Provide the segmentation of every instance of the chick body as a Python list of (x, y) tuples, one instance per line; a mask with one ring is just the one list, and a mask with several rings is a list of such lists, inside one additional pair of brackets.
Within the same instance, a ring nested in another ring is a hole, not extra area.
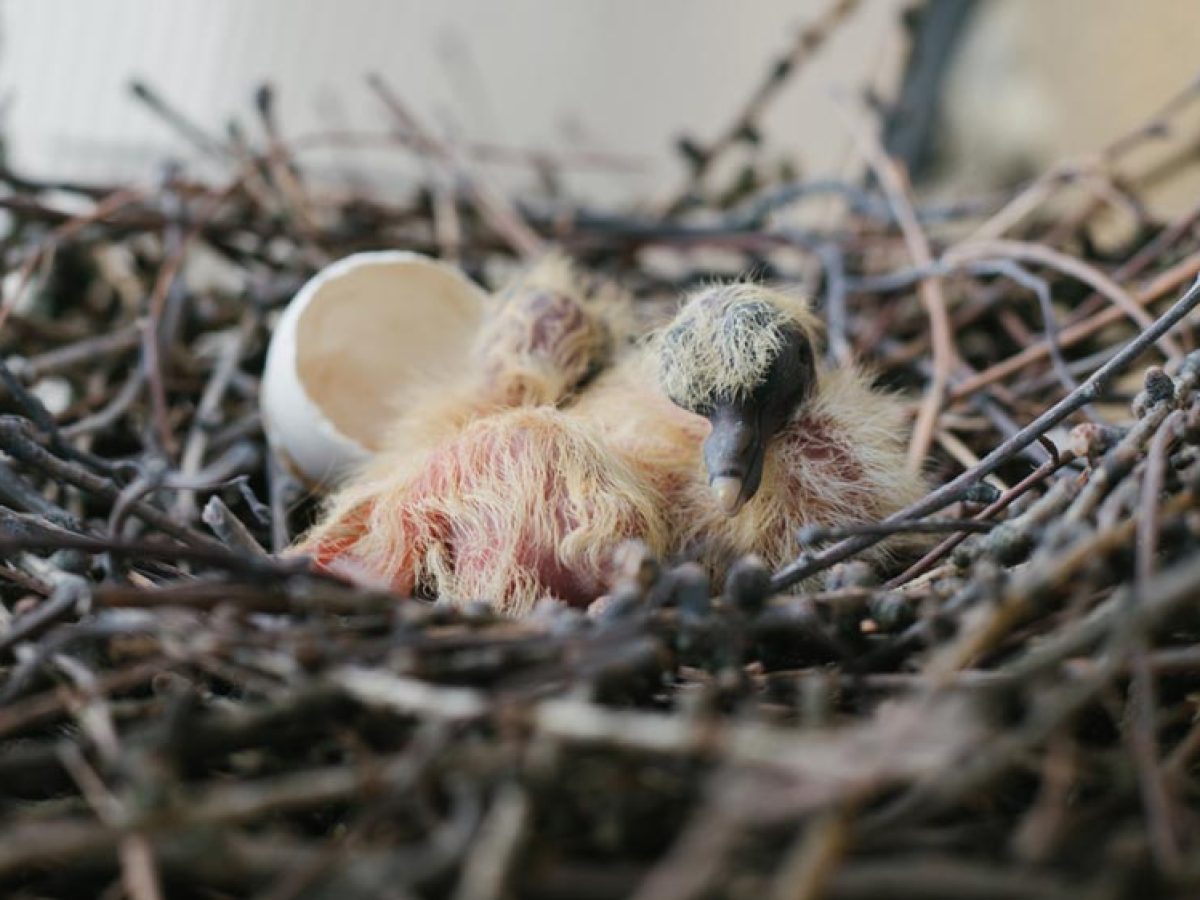
[[(883, 517), (920, 497), (924, 485), (905, 472), (903, 409), (894, 397), (873, 390), (859, 370), (815, 368), (815, 382), (763, 451), (761, 486), (737, 515), (729, 516), (714, 502), (702, 450), (711, 425), (704, 416), (683, 408), (662, 387), (745, 383), (748, 390), (764, 378), (761, 348), (743, 345), (755, 335), (771, 336), (758, 306), (736, 309), (738, 353), (714, 352), (708, 318), (736, 302), (762, 303), (806, 340), (815, 340), (820, 325), (800, 300), (749, 285), (731, 286), (729, 295), (695, 299), (656, 337), (620, 354), (626, 307), (612, 293), (593, 303), (565, 268), (532, 279), (513, 295), (486, 333), (478, 365), (454, 388), (432, 391), (399, 422), (388, 449), (336, 498), (327, 516), (299, 545), (321, 565), (361, 580), (382, 582), (399, 592), (491, 601), (503, 612), (521, 614), (544, 595), (581, 605), (606, 592), (620, 545), (634, 537), (659, 557), (685, 556), (699, 560), (716, 579), (740, 556), (754, 552), (776, 567), (795, 556), (797, 531), (808, 525), (835, 526)], [(667, 340), (690, 322), (700, 340)], [(704, 367), (746, 366), (747, 359), (758, 371), (699, 371)], [(693, 371), (662, 372), (665, 363)]]
[(312, 555), (318, 566), (404, 593), (487, 600), (505, 612), (520, 614), (544, 595), (583, 604), (605, 591), (617, 548), (629, 538), (643, 539), (656, 554), (669, 548), (663, 496), (626, 448), (603, 432), (603, 424), (571, 410), (582, 385), (606, 370), (629, 329), (626, 296), (610, 287), (592, 288), (565, 261), (553, 256), (533, 268), (502, 297), (460, 379), (449, 385), (426, 385), (413, 390), (382, 451), (334, 498), (322, 520), (298, 543), (296, 551)]
[[(756, 553), (773, 569), (793, 560), (797, 552), (797, 534), (807, 526), (835, 527), (880, 519), (918, 500), (926, 490), (924, 481), (906, 470), (906, 416), (898, 397), (873, 389), (869, 375), (858, 368), (818, 369), (816, 390), (766, 448), (761, 488), (736, 516), (725, 515), (713, 500), (700, 449), (711, 428), (706, 419), (677, 407), (654, 384), (655, 351), (652, 345), (605, 376), (567, 412), (572, 419), (597, 424), (613, 450), (628, 460), (666, 503), (668, 552), (701, 562), (712, 577), (719, 580), (737, 558)], [(894, 541), (877, 545), (866, 557), (882, 562), (904, 545)]]

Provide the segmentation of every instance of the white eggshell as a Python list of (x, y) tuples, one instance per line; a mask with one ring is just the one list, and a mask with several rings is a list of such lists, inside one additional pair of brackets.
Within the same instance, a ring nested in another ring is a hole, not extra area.
[(480, 325), (487, 297), (483, 290), (451, 266), (409, 251), (383, 251), (355, 254), (325, 268), (305, 284), (286, 308), (272, 334), (264, 372), (260, 401), (269, 441), (286, 464), (312, 487), (330, 487), (379, 448), (385, 432), (398, 411), (407, 385), (431, 382), (460, 370)]

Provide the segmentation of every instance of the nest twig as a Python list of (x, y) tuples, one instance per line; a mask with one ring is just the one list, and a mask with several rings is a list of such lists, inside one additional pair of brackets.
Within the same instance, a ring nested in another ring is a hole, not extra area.
[[(912, 199), (900, 171), (855, 119), (882, 185), (769, 180), (739, 200), (708, 163), (758, 136), (754, 121), (789, 62), (694, 162), (687, 189), (658, 216), (597, 212), (547, 192), (510, 201), (485, 184), (478, 162), (505, 149), (431, 140), (381, 81), (404, 151), (430, 156), (429, 181), (398, 203), (318, 189), (261, 91), (267, 146), (205, 134), (144, 84), (137, 94), (233, 174), (216, 187), (168, 171), (157, 190), (36, 182), (0, 171), (13, 226), (2, 246), (9, 271), (0, 322), (0, 885), (5, 896), (524, 897), (1184, 897), (1197, 895), (1200, 638), (1200, 396), (1194, 308), (1200, 301), (1196, 209), (1170, 222), (1144, 215), (1131, 235), (1099, 258), (1091, 232), (1107, 211), (1074, 190), (1079, 172), (1135, 193), (1139, 174), (1124, 164), (1136, 142), (1166, 133), (1194, 89), (1092, 162), (1061, 168), (1011, 196), (936, 208)], [(918, 450), (938, 485), (923, 501), (882, 523), (797, 535), (797, 561), (774, 574), (743, 563), (717, 593), (691, 565), (645, 561), (596, 616), (547, 603), (525, 620), (350, 588), (269, 556), (305, 525), (312, 507), (267, 453), (257, 409), (258, 376), (274, 315), (317, 266), (357, 250), (396, 246), (453, 256), (474, 275), (550, 241), (627, 284), (649, 305), (715, 274), (707, 248), (747, 269), (811, 285), (830, 324), (832, 356), (867, 360), (885, 383), (913, 394)], [(852, 559), (865, 546), (903, 530), (935, 535), (928, 553), (875, 574)], [(820, 228), (789, 225), (793, 209), (833, 193), (844, 213)], [(795, 63), (855, 4), (843, 2), (796, 46)], [(669, 275), (641, 250), (673, 251)], [(814, 574), (826, 578), (820, 590), (793, 591)], [(57, 205), (65, 190), (84, 212)], [(535, 165), (572, 166), (538, 154)]]

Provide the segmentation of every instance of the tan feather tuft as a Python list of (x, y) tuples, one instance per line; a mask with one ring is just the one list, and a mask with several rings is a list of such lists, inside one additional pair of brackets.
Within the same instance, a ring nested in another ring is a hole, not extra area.
[(765, 380), (771, 365), (785, 343), (789, 332), (799, 332), (815, 343), (820, 336), (820, 324), (805, 299), (749, 282), (713, 286), (691, 297), (671, 323), (652, 337), (652, 350), (659, 358), (659, 381), (666, 394), (683, 409), (701, 411), (717, 400), (744, 400)]

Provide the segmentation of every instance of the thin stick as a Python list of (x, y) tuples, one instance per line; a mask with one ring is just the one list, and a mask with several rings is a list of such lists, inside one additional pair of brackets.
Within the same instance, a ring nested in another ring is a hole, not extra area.
[[(979, 464), (927, 495), (920, 501), (883, 520), (888, 523), (922, 517), (942, 508), (960, 497), (964, 491), (998, 469), (1022, 449), (1036, 441), (1049, 430), (1089, 403), (1094, 402), (1111, 380), (1161, 336), (1173, 327), (1200, 304), (1200, 278), (1143, 333), (1133, 340), (1074, 391), (1065, 397), (982, 459)], [(818, 554), (802, 556), (776, 573), (771, 582), (772, 592), (781, 592), (823, 569), (879, 542), (880, 536), (866, 535), (846, 539)]]
[[(1153, 320), (1135, 299), (1104, 273), (1082, 261), (1044, 245), (1023, 241), (994, 239), (973, 241), (959, 244), (947, 251), (943, 258), (949, 264), (960, 263), (967, 260), (993, 257), (1017, 259), (1028, 262), (1036, 262), (1056, 269), (1078, 279), (1108, 298), (1141, 328), (1149, 328)], [(1164, 336), (1156, 343), (1169, 358), (1178, 358), (1183, 355), (1176, 342)]]
[[(933, 350), (933, 372), (920, 408), (909, 447), (907, 463), (910, 472), (919, 472), (923, 466), (934, 438), (937, 418), (941, 410), (951, 373), (958, 359), (951, 330), (946, 301), (940, 277), (935, 273), (919, 282), (919, 298), (929, 320)], [(888, 156), (874, 131), (847, 110), (843, 110), (843, 116), (863, 155), (882, 184), (902, 233), (907, 250), (915, 265), (921, 268), (931, 267), (934, 260), (929, 241), (916, 216), (907, 177), (899, 164)]]
[(405, 132), (415, 136), (417, 149), (440, 159), (450, 175), (461, 179), (483, 218), (508, 242), (514, 251), (526, 258), (533, 258), (545, 252), (545, 243), (525, 221), (516, 208), (504, 195), (492, 189), (475, 174), (468, 171), (465, 159), (456, 146), (432, 136), (401, 101), (399, 97), (378, 74), (370, 74), (367, 80), (370, 87), (377, 94)]
[(0, 330), (4, 326), (29, 284), (35, 270), (40, 263), (51, 255), (59, 244), (71, 238), (88, 225), (101, 221), (142, 198), (141, 192), (130, 189), (121, 189), (98, 201), (93, 209), (87, 214), (71, 217), (56, 227), (35, 252), (29, 255), (18, 272), (15, 287), (10, 291), (4, 289), (0, 307)]
[(689, 155), (693, 165), (686, 184), (665, 204), (664, 217), (669, 217), (681, 211), (702, 186), (705, 177), (717, 161), (732, 147), (757, 131), (757, 122), (765, 109), (792, 75), (811, 59), (844, 20), (854, 13), (862, 0), (833, 0), (822, 14), (799, 31), (791, 48), (770, 67), (766, 79), (758, 85), (726, 129), (706, 147), (690, 146)]
[[(1127, 630), (1130, 649), (1132, 678), (1129, 689), (1129, 702), (1132, 707), (1128, 725), (1128, 738), (1151, 836), (1151, 845), (1158, 864), (1166, 871), (1176, 870), (1180, 863), (1179, 837), (1176, 832), (1175, 814), (1159, 757), (1156, 716), (1157, 704), (1154, 676), (1148, 661), (1146, 635), (1137, 627)], [(1168, 450), (1177, 437), (1185, 415), (1180, 409), (1170, 414), (1156, 433), (1149, 449), (1142, 489), (1141, 508), (1137, 520), (1137, 561), (1134, 597), (1142, 598), (1154, 577), (1160, 525), (1156, 511), (1165, 476)]]
[[(954, 401), (969, 396), (982, 388), (1001, 380), (1048, 356), (1051, 350), (1048, 342), (1041, 342), (1024, 349), (1002, 361), (965, 379), (950, 390), (949, 400)], [(1136, 303), (1145, 306), (1200, 273), (1200, 255), (1191, 255), (1162, 274), (1135, 296)], [(1114, 306), (1101, 311), (1090, 318), (1063, 328), (1059, 336), (1059, 345), (1064, 348), (1072, 346), (1124, 318), (1124, 310)]]

